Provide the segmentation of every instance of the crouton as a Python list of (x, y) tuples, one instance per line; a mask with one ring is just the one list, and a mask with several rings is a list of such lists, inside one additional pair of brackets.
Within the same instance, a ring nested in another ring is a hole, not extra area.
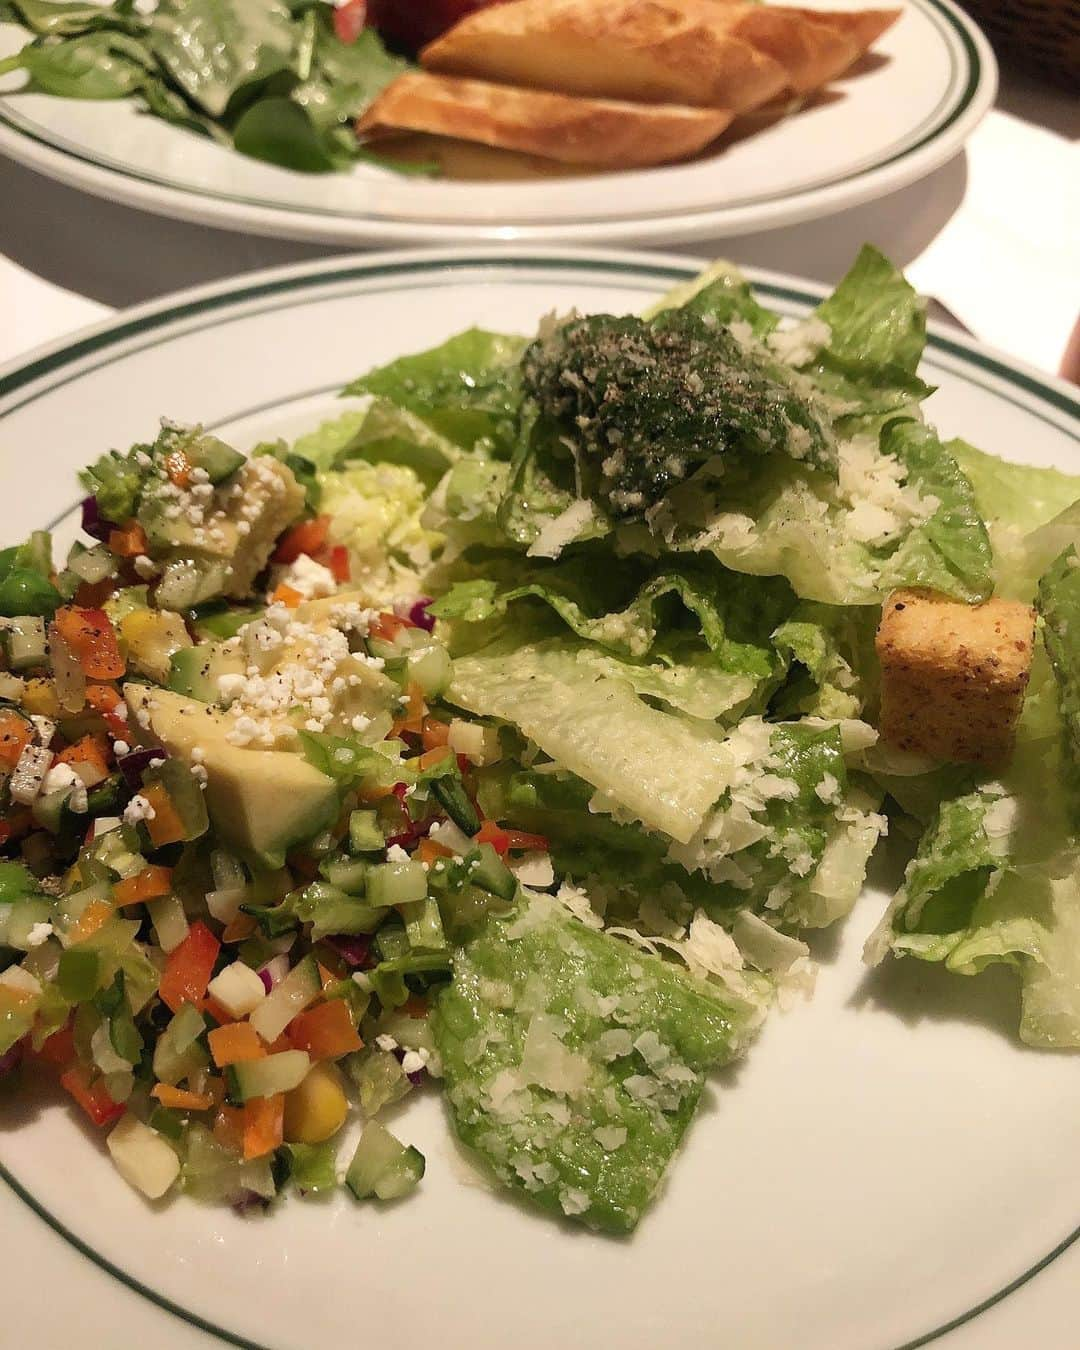
[(883, 742), (942, 761), (999, 764), (1009, 756), (1028, 681), (1033, 651), (1035, 612), (1023, 603), (994, 599), (972, 607), (924, 589), (893, 592), (884, 606), (875, 644), (882, 674), (880, 729)]
[(411, 72), (401, 75), (382, 92), (356, 125), (358, 134), (374, 139), (406, 131), (430, 133), (575, 164), (609, 168), (630, 168), (680, 160), (694, 154), (720, 135), (733, 120), (730, 111), (665, 104), (640, 105), (610, 100), (586, 99), (528, 89), (510, 88), (476, 80), (437, 76), (424, 72)]

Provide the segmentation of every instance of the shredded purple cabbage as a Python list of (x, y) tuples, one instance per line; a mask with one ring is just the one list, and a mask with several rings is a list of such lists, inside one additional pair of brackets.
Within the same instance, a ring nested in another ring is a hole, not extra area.
[(25, 1037), (10, 1047), (0, 1058), (0, 1076), (4, 1076), (18, 1068), (22, 1061), (25, 1047)]
[(433, 603), (433, 597), (422, 596), (410, 601), (406, 600), (395, 604), (394, 611), (397, 616), (428, 632), (432, 632), (435, 625), (435, 619), (427, 611), (427, 607)]
[(100, 541), (105, 541), (113, 527), (112, 523), (104, 520), (101, 516), (96, 498), (92, 495), (85, 498), (81, 504), (81, 527), (83, 531), (92, 537)]
[(142, 786), (143, 775), (151, 760), (167, 758), (166, 751), (159, 747), (150, 747), (137, 749), (117, 759), (117, 766), (129, 787), (136, 790)]
[(370, 951), (371, 941), (366, 935), (330, 935), (323, 940), (352, 968), (365, 968), (372, 964)]

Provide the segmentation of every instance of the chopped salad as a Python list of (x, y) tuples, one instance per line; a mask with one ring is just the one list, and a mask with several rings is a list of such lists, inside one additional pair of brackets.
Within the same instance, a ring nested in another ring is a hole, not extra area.
[(1021, 1039), (1039, 1047), (1080, 1048), (1080, 645), (1080, 477), (1010, 464), (938, 435), (921, 414), (924, 305), (886, 258), (867, 247), (836, 291), (801, 323), (783, 322), (723, 263), (638, 316), (549, 316), (531, 339), (473, 329), (357, 378), (346, 412), (297, 441), (258, 444), (245, 456), (207, 430), (164, 422), (153, 441), (104, 454), (83, 472), (82, 534), (60, 563), (45, 532), (0, 553), (0, 1060), (8, 1093), (28, 1075), (49, 1075), (98, 1128), (123, 1178), (151, 1199), (175, 1192), (245, 1208), (344, 1185), (358, 1201), (394, 1201), (418, 1186), (426, 1160), (379, 1119), (383, 1109), (429, 1084), (444, 1092), (456, 1134), (494, 1178), (542, 1208), (614, 1234), (635, 1228), (693, 1117), (709, 1071), (745, 1052), (773, 1005), (813, 991), (808, 932), (843, 920), (860, 896), (870, 855), (887, 830), (910, 842), (908, 870), (866, 953), (938, 962), (963, 975), (1004, 960), (1022, 981)]

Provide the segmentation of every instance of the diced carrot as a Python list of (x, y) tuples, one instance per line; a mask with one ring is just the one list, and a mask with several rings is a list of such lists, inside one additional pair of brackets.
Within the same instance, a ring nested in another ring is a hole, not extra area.
[(290, 609), (298, 608), (303, 600), (302, 594), (294, 588), (283, 582), (276, 587), (271, 597), (272, 602), (282, 604)]
[(252, 1025), (247, 1022), (235, 1022), (209, 1030), (208, 1036), (210, 1051), (216, 1065), (221, 1068), (237, 1063), (265, 1057), (267, 1053), (266, 1047)]
[(206, 992), (221, 945), (202, 921), (198, 919), (190, 928), (188, 935), (169, 955), (159, 983), (159, 997), (175, 1014), (186, 1001), (197, 1005)]
[(430, 750), (448, 745), (449, 729), (449, 724), (429, 716), (423, 719), (421, 731), (422, 743), (425, 750)]
[(126, 739), (129, 729), (122, 697), (113, 686), (102, 684), (88, 684), (85, 697), (88, 706), (101, 715), (112, 735), (121, 739)]
[(0, 711), (0, 762), (13, 767), (18, 762), (23, 750), (33, 738), (33, 726), (24, 717), (9, 711)]
[(113, 906), (103, 900), (93, 900), (83, 911), (79, 918), (67, 934), (68, 945), (75, 945), (87, 939), (99, 930), (114, 913)]
[(185, 488), (190, 484), (192, 473), (192, 465), (187, 455), (180, 449), (176, 449), (169, 452), (164, 458), (163, 464), (170, 481), (175, 485), (181, 488)]
[(74, 1034), (72, 1021), (70, 1019), (65, 1025), (50, 1035), (42, 1044), (36, 1053), (39, 1059), (56, 1066), (65, 1066), (71, 1063), (75, 1058)]
[(444, 760), (453, 753), (448, 745), (442, 745), (423, 752), (415, 762), (418, 768), (422, 770), (432, 767)]
[(115, 1102), (106, 1089), (100, 1077), (94, 1080), (89, 1070), (81, 1065), (74, 1065), (60, 1076), (61, 1085), (75, 1100), (97, 1127), (103, 1127), (123, 1115), (125, 1108), (123, 1104)]
[(101, 609), (79, 609), (72, 607), (62, 607), (56, 611), (54, 622), (57, 634), (69, 645), (87, 677), (93, 680), (121, 678), (125, 672), (125, 663), (120, 653), (115, 631), (107, 615)]
[(362, 1048), (362, 1043), (347, 1005), (343, 999), (337, 998), (300, 1013), (289, 1024), (286, 1033), (293, 1047), (306, 1051), (316, 1060), (336, 1059)]
[(244, 1105), (243, 1112), (243, 1155), (246, 1160), (264, 1156), (279, 1147), (283, 1141), (284, 1093), (269, 1097), (255, 1098)]
[(382, 612), (376, 616), (369, 628), (370, 636), (388, 642), (392, 641), (400, 631), (410, 626), (405, 620), (390, 612)]
[(108, 776), (110, 769), (108, 758), (109, 751), (103, 736), (89, 733), (57, 754), (55, 763), (70, 765), (84, 763), (101, 773), (102, 777)]
[(166, 789), (159, 783), (152, 783), (142, 788), (141, 794), (153, 809), (154, 814), (144, 822), (152, 843), (156, 847), (183, 841), (186, 837), (186, 829)]
[(113, 896), (115, 904), (120, 907), (169, 894), (172, 888), (172, 869), (158, 865), (148, 865), (135, 875), (117, 882), (113, 885)]
[(425, 837), (420, 842), (416, 855), (419, 861), (430, 866), (441, 858), (454, 857), (452, 850), (434, 840)]
[(326, 540), (330, 525), (330, 516), (322, 515), (300, 522), (287, 531), (282, 537), (272, 555), (273, 561), (285, 564), (293, 563), (303, 554), (313, 557), (323, 546)]
[(243, 1150), (245, 1114), (243, 1109), (221, 1105), (215, 1114), (212, 1127), (214, 1140), (224, 1147), (232, 1149), (239, 1153)]
[(349, 581), (351, 577), (351, 570), (348, 549), (341, 544), (330, 549), (326, 557), (325, 563), (336, 581), (340, 584)]
[(171, 1109), (185, 1111), (206, 1111), (214, 1104), (211, 1096), (192, 1092), (187, 1090), (161, 1083), (157, 1083), (151, 1090), (151, 1096), (155, 1098), (164, 1106)]
[(143, 527), (134, 519), (130, 519), (120, 527), (110, 531), (107, 543), (109, 550), (119, 557), (131, 558), (148, 553), (149, 544)]
[(241, 913), (229, 922), (224, 929), (222, 935), (222, 940), (231, 944), (245, 940), (257, 930), (257, 921), (250, 915)]
[(219, 1027), (234, 1024), (238, 1020), (231, 1014), (212, 996), (208, 995), (202, 999), (198, 1005), (200, 1011), (210, 1016)]

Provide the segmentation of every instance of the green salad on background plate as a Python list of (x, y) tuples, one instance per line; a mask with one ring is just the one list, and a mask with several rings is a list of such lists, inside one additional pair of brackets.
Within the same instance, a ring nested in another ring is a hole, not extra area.
[(494, 1178), (544, 1209), (614, 1234), (635, 1228), (693, 1118), (709, 1072), (745, 1053), (769, 1011), (813, 992), (810, 934), (846, 918), (882, 836), (907, 840), (910, 864), (866, 951), (938, 962), (963, 975), (1006, 961), (1022, 982), (1021, 1040), (1047, 1049), (1080, 1047), (1078, 530), (1080, 477), (1008, 464), (938, 435), (920, 414), (924, 305), (886, 258), (867, 247), (836, 291), (802, 322), (783, 323), (722, 263), (639, 316), (551, 314), (531, 337), (473, 330), (358, 377), (346, 392), (366, 402), (294, 441), (259, 444), (247, 458), (204, 429), (164, 420), (153, 438), (84, 469), (83, 537), (60, 562), (45, 532), (0, 552), (0, 956), (0, 1051), (8, 1093), (28, 1075), (52, 1075), (102, 1133), (120, 1174), (151, 1199), (176, 1192), (246, 1208), (345, 1186), (358, 1201), (400, 1199), (421, 1182), (426, 1161), (408, 1142), (408, 1111), (383, 1114), (415, 1090), (442, 1089), (455, 1133)]

